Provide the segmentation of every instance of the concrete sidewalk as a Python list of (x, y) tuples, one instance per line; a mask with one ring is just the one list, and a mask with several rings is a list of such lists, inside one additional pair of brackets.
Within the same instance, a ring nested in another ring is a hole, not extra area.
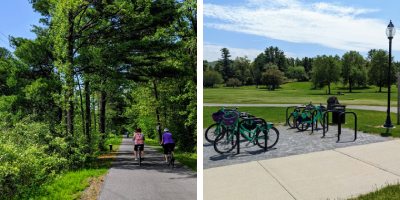
[(234, 165), (212, 168), (204, 170), (204, 200), (221, 199), (269, 199), (273, 200), (286, 199), (306, 200), (321, 199), (345, 199), (370, 192), (389, 184), (394, 184), (400, 182), (400, 140), (391, 140), (391, 141), (355, 146), (305, 154), (252, 162)]

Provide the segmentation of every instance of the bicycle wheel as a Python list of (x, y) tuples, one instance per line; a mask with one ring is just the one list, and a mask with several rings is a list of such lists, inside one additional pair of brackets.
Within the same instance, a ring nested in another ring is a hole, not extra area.
[(141, 155), (141, 151), (139, 151), (139, 154), (138, 158), (139, 156), (138, 161), (139, 166), (141, 166), (142, 162), (141, 164), (142, 160)]
[(174, 167), (174, 163), (175, 159), (172, 153), (171, 152), (170, 162), (170, 166), (172, 170)]
[(310, 124), (304, 121), (297, 120), (296, 123), (296, 128), (300, 131), (304, 131), (308, 129), (310, 125)]
[(215, 151), (221, 154), (226, 153), (227, 153), (233, 150), (236, 145), (236, 135), (232, 133), (234, 132), (232, 131), (227, 131), (218, 135), (214, 142), (214, 147)]
[(212, 143), (216, 140), (215, 139), (221, 131), (221, 129), (222, 129), (224, 128), (217, 123), (215, 123), (211, 125), (206, 129), (205, 135), (205, 139), (209, 142)]
[(258, 131), (256, 137), (256, 141), (257, 145), (261, 148), (264, 148), (265, 146), (265, 138), (267, 138), (267, 148), (271, 148), (275, 146), (277, 143), (279, 139), (279, 131), (274, 127), (272, 127), (268, 130)]
[(287, 120), (287, 122), (290, 128), (295, 128), (296, 126), (296, 120), (293, 115), (293, 113), (291, 113)]

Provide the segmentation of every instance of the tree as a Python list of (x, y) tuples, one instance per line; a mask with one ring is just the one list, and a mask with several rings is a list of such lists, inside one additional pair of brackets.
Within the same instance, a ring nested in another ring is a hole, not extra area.
[[(382, 92), (382, 87), (387, 85), (388, 62), (389, 58), (388, 53), (384, 50), (380, 49), (378, 50), (374, 49), (369, 51), (368, 56), (369, 61), (368, 82), (371, 84), (375, 85), (379, 87), (379, 92)], [(392, 85), (396, 80), (395, 73), (392, 73), (391, 75)]]
[(219, 59), (216, 65), (216, 69), (220, 71), (225, 83), (230, 77), (231, 79), (234, 75), (234, 72), (232, 68), (232, 60), (230, 60), (231, 55), (230, 54), (229, 50), (227, 48), (223, 48), (219, 51), (221, 51), (221, 59)]
[(328, 87), (328, 94), (331, 94), (331, 83), (338, 82), (340, 78), (340, 71), (339, 57), (335, 56), (336, 57), (323, 55), (324, 56), (318, 56), (313, 60), (312, 79), (312, 80), (314, 87), (321, 88), (327, 85)]
[(237, 57), (233, 62), (234, 77), (235, 77), (243, 84), (248, 85), (252, 84), (253, 80), (251, 74), (251, 65), (250, 60), (246, 57)]
[(297, 66), (293, 67), (289, 67), (286, 74), (287, 77), (292, 79), (296, 79), (298, 81), (308, 81), (308, 77), (303, 66)]
[(219, 84), (223, 82), (222, 75), (220, 74), (216, 71), (212, 70), (207, 70), (209, 71), (205, 71), (203, 75), (203, 81), (204, 87), (214, 87), (214, 85)]
[(343, 77), (342, 82), (344, 85), (348, 84), (349, 86), (349, 92), (351, 93), (354, 85), (361, 86), (366, 86), (362, 84), (365, 84), (367, 79), (366, 72), (366, 68), (364, 59), (358, 52), (354, 51), (350, 51), (345, 53), (342, 57), (342, 75)]
[(226, 85), (227, 87), (231, 87), (235, 88), (233, 87), (238, 87), (242, 85), (242, 83), (239, 79), (235, 78), (229, 78), (227, 82), (226, 81)]
[(264, 73), (262, 73), (262, 83), (266, 85), (270, 90), (274, 90), (282, 84), (284, 79), (284, 75), (283, 72), (280, 71), (276, 65), (270, 65)]

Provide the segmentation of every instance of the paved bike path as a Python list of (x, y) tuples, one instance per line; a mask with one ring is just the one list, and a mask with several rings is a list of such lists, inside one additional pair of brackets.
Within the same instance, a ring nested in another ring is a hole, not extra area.
[(139, 166), (137, 161), (134, 160), (133, 153), (133, 146), (131, 138), (123, 138), (119, 151), (111, 168), (105, 178), (105, 181), (102, 187), (99, 200), (153, 200), (157, 199), (170, 200), (177, 200), (196, 199), (196, 179), (197, 174), (189, 169), (176, 162), (176, 167), (173, 169), (169, 169), (165, 163), (163, 155), (156, 150), (148, 147), (145, 144), (144, 159), (141, 166)]
[(389, 184), (397, 184), (400, 180), (400, 140), (396, 139), (391, 141), (341, 148), (331, 150), (278, 158), (251, 162), (240, 164), (212, 168), (204, 170), (204, 200), (208, 200), (217, 199), (221, 200), (250, 199), (296, 200), (339, 199), (345, 199), (374, 191)]
[[(214, 103), (204, 103), (203, 106), (208, 107), (283, 107), (296, 106), (300, 106), (300, 104), (232, 104)], [(346, 105), (346, 108), (349, 109), (368, 110), (375, 111), (387, 111), (387, 106), (377, 106), (359, 105)], [(396, 113), (397, 113), (397, 107), (391, 106), (391, 112)]]

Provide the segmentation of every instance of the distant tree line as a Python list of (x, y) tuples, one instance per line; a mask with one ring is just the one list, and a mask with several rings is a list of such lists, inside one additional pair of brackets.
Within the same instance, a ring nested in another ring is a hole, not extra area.
[[(387, 51), (380, 49), (373, 49), (368, 52), (368, 56), (365, 59), (358, 51), (349, 51), (341, 56), (335, 55), (336, 56), (319, 55), (313, 58), (306, 57), (300, 58), (295, 58), (287, 57), (284, 52), (277, 47), (270, 46), (266, 48), (264, 52), (260, 53), (252, 62), (246, 57), (236, 57), (233, 61), (228, 48), (221, 48), (221, 58), (217, 61), (213, 62), (203, 61), (204, 79), (204, 87), (213, 87), (219, 84), (223, 84), (227, 87), (239, 87), (245, 85), (254, 85), (258, 88), (261, 85), (265, 85), (268, 89), (273, 90), (283, 83), (289, 81), (312, 81), (314, 88), (328, 87), (328, 92), (330, 95), (331, 83), (341, 83), (348, 88), (349, 92), (352, 92), (354, 88), (361, 88), (370, 85), (374, 85), (379, 87), (379, 92), (382, 92), (382, 87), (387, 86), (387, 75), (389, 55)], [(391, 77), (392, 85), (396, 80), (395, 74), (399, 71), (400, 65), (398, 62), (393, 62)]]

